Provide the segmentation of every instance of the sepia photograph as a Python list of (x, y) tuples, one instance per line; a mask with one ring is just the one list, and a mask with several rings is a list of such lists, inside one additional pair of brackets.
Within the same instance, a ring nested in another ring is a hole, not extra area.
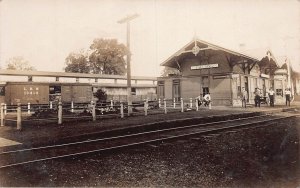
[(79, 0), (0, 0), (0, 187), (225, 187), (240, 188), (245, 187), (300, 188), (300, 0)]

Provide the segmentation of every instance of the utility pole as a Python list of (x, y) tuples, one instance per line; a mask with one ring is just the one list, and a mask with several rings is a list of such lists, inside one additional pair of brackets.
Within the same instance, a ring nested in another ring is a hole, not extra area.
[(127, 93), (128, 111), (128, 115), (132, 114), (132, 102), (131, 85), (131, 67), (130, 63), (131, 59), (130, 44), (130, 21), (138, 17), (139, 15), (137, 14), (133, 14), (135, 15), (129, 15), (126, 17), (118, 21), (118, 23), (122, 24), (125, 23), (127, 24), (127, 51), (128, 49), (127, 56), (127, 89)]

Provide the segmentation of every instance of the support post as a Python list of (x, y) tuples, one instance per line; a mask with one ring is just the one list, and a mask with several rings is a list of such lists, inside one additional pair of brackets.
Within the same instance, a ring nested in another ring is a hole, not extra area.
[(127, 94), (128, 112), (129, 117), (132, 113), (132, 102), (131, 85), (131, 60), (130, 43), (130, 21), (139, 16), (137, 14), (133, 14), (135, 15), (128, 16), (125, 18), (117, 22), (120, 23), (126, 23), (127, 25), (127, 54), (126, 58), (127, 57), (126, 61), (127, 65)]
[(120, 108), (121, 118), (124, 118), (124, 106), (122, 102), (121, 101)]
[(54, 108), (53, 107), (53, 104), (51, 100), (50, 102), (50, 109)]
[(96, 110), (95, 112), (96, 103), (93, 103), (92, 106), (92, 117), (93, 121), (96, 121)]
[(181, 97), (181, 112), (184, 112), (184, 108), (183, 99)]
[(75, 102), (71, 101), (71, 111), (73, 114), (74, 110), (74, 103)]
[(59, 102), (58, 105), (58, 123), (59, 125), (62, 124), (62, 102)]
[(190, 98), (190, 106), (191, 110), (193, 106), (193, 100), (194, 99)]
[(166, 99), (164, 99), (164, 110), (165, 114), (167, 114), (167, 110)]
[(21, 105), (19, 102), (17, 105), (17, 130), (22, 130), (21, 114)]
[(7, 113), (7, 104), (5, 102), (4, 107), (4, 115), (8, 114)]
[(127, 102), (127, 112), (128, 116), (131, 116), (132, 114), (132, 102), (131, 100), (131, 104)]
[(196, 111), (199, 111), (198, 100), (196, 97), (195, 101)]
[(173, 107), (175, 110), (176, 106), (176, 99), (174, 97), (173, 102)]
[(158, 107), (161, 108), (161, 99), (159, 97), (158, 103)]
[(148, 114), (148, 101), (146, 99), (144, 103), (144, 108), (145, 116), (149, 115)]
[(4, 121), (5, 117), (4, 110), (4, 105), (5, 104), (1, 103), (1, 126), (4, 126)]
[(113, 108), (113, 100), (111, 100), (110, 103), (110, 107)]
[(30, 114), (30, 103), (28, 103), (28, 114)]

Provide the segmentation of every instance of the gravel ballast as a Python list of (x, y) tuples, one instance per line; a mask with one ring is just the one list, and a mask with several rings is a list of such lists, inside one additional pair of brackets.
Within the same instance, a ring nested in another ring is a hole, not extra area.
[(32, 164), (10, 169), (4, 169), (0, 170), (0, 186), (111, 186), (127, 187), (132, 186), (147, 187), (151, 186), (156, 187), (185, 187), (296, 187), (300, 185), (299, 162), (299, 146), (300, 126), (299, 119), (281, 121), (274, 125), (267, 127), (234, 131), (206, 136), (201, 136), (164, 143), (157, 145), (147, 145), (142, 147), (126, 149), (116, 151), (83, 156), (74, 158), (63, 159)]

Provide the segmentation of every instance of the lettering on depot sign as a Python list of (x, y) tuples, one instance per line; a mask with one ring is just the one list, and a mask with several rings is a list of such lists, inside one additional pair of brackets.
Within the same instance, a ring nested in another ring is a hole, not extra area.
[(206, 68), (217, 68), (218, 66), (218, 64), (207, 64), (205, 65), (191, 66), (191, 70), (208, 69)]

